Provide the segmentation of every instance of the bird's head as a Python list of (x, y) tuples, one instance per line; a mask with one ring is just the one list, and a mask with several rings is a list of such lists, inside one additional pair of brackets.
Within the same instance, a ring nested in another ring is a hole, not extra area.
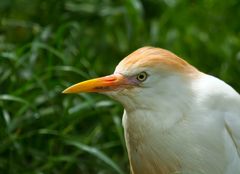
[(112, 75), (107, 76), (93, 79), (78, 83), (70, 87), (63, 91), (63, 93), (70, 93), (93, 92), (102, 93), (107, 95), (119, 101), (124, 105), (125, 109), (133, 107), (150, 107), (154, 105), (155, 97), (159, 98), (170, 97), (176, 97), (176, 94), (181, 93), (181, 88), (187, 83), (189, 79), (194, 78), (199, 74), (199, 71), (185, 61), (169, 51), (163, 49), (151, 47), (144, 47), (137, 50), (129, 55), (120, 62)]

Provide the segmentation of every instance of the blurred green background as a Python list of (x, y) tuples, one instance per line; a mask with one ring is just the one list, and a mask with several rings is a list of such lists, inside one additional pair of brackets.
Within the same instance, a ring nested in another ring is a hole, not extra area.
[(62, 95), (61, 91), (70, 85), (77, 82), (91, 78), (112, 73), (114, 68), (121, 59), (139, 47), (150, 45), (168, 49), (187, 60), (202, 71), (218, 77), (230, 84), (239, 92), (240, 88), (240, 0), (234, 0), (223, 1), (215, 0), (111, 0), (0, 0), (0, 7), (0, 161), (0, 174), (67, 174), (71, 173), (78, 174), (127, 174), (129, 170), (127, 157), (121, 124), (122, 108), (119, 104), (102, 95), (94, 94)]

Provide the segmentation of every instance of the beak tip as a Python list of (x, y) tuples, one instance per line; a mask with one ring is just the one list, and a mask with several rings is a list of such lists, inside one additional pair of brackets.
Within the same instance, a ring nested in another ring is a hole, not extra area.
[(62, 90), (62, 94), (65, 94), (69, 93), (67, 89), (66, 88), (63, 92)]

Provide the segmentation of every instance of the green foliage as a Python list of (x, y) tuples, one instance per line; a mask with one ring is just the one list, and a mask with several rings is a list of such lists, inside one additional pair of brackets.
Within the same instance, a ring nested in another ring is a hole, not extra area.
[(61, 91), (72, 84), (90, 78), (110, 74), (121, 59), (134, 50), (142, 46), (149, 45), (156, 46), (168, 49), (183, 57), (204, 72), (217, 76), (232, 85), (236, 90), (240, 91), (240, 83), (239, 79), (240, 71), (240, 1), (236, 0), (221, 1), (215, 0), (192, 1), (188, 0), (128, 0), (124, 1), (116, 0), (38, 0), (31, 1), (25, 0), (0, 0), (0, 136), (0, 173), (9, 173), (13, 174), (26, 173), (42, 174), (49, 173), (63, 174), (74, 173), (82, 173), (86, 174), (95, 173), (103, 174), (114, 173), (128, 173), (128, 164), (121, 124), (122, 107), (117, 103), (103, 96), (95, 94), (62, 95)]

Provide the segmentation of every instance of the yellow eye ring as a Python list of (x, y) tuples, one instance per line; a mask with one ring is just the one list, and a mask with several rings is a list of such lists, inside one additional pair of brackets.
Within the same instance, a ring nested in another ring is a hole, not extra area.
[(148, 76), (146, 72), (142, 72), (137, 75), (137, 80), (141, 82), (145, 81), (146, 80)]

